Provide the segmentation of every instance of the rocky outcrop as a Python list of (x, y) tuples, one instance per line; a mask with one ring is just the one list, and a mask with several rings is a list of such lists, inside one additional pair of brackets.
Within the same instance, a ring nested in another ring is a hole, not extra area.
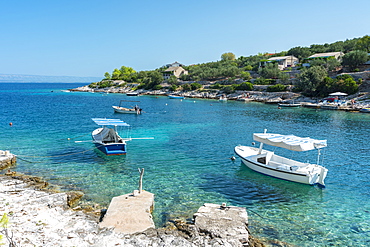
[(221, 205), (206, 203), (202, 207), (201, 206), (195, 215), (194, 213), (194, 224), (199, 231), (199, 232), (204, 233), (214, 239), (219, 239), (228, 243), (232, 244), (232, 246), (248, 246), (249, 244), (248, 240), (249, 236), (248, 229), (248, 215), (245, 208), (232, 206)]
[(4, 151), (0, 150), (0, 170), (7, 168), (11, 166), (16, 163), (16, 156), (8, 151)]
[(165, 247), (180, 246), (188, 247), (213, 246), (265, 246), (260, 242), (248, 235), (247, 222), (247, 215), (245, 208), (229, 207), (212, 204), (205, 204), (194, 216), (194, 222), (187, 223), (180, 221), (176, 221), (170, 224), (172, 227), (157, 229), (152, 228), (138, 234), (129, 234), (117, 233), (111, 228), (99, 228), (98, 217), (81, 211), (72, 210), (68, 205), (68, 193), (53, 193), (38, 189), (32, 185), (41, 183), (31, 179), (23, 180), (19, 177), (0, 176), (0, 211), (7, 214), (9, 221), (6, 229), (0, 229), (5, 236), (2, 241), (6, 246), (100, 246), (161, 246)]

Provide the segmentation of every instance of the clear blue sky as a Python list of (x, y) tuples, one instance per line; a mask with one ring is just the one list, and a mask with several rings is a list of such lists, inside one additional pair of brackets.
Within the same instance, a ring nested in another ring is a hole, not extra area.
[(0, 74), (17, 74), (63, 76), (103, 76), (105, 72), (112, 72), (114, 68), (124, 66), (133, 67), (136, 71), (145, 70), (152, 70), (175, 61), (188, 65), (220, 60), (221, 54), (227, 52), (233, 52), (237, 57), (254, 55), (263, 52), (280, 52), (294, 47), (328, 43), (361, 37), (370, 34), (369, 0), (355, 0), (351, 1), (339, 0), (266, 0), (262, 1), (236, 0), (189, 0), (185, 1), (151, 0), (100, 0), (0, 0), (0, 21), (1, 25), (0, 48)]

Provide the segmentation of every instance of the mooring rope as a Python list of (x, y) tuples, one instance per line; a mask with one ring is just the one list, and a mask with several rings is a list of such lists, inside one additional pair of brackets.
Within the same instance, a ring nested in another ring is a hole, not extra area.
[[(66, 154), (61, 155), (49, 156), (37, 156), (21, 155), (15, 155), (16, 157), (23, 161), (25, 161), (31, 163), (41, 163), (39, 162), (33, 162), (22, 158), (20, 157), (37, 158), (49, 158), (64, 157), (73, 155), (80, 154), (91, 151), (92, 150), (97, 149), (98, 147), (94, 147), (94, 148), (78, 152)], [(104, 145), (100, 145), (99, 147), (102, 146)]]

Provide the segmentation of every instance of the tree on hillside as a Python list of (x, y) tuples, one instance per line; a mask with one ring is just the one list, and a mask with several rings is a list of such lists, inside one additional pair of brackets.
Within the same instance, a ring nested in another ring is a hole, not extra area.
[(321, 59), (322, 58), (318, 58), (310, 60), (310, 66), (321, 66), (327, 69), (328, 72), (332, 71), (341, 66), (341, 64), (337, 59), (333, 58)]
[(347, 66), (352, 70), (356, 68), (358, 66), (365, 63), (369, 58), (368, 54), (364, 51), (356, 50), (357, 51), (352, 51), (344, 55), (343, 58), (342, 65)]
[(258, 71), (259, 75), (265, 78), (279, 78), (281, 72), (278, 68), (278, 64), (276, 63), (267, 63), (265, 67), (263, 68), (259, 68)]
[(168, 80), (168, 83), (172, 85), (177, 85), (178, 84), (178, 80), (176, 76), (173, 75), (172, 74)]
[(370, 36), (367, 35), (363, 37), (358, 40), (356, 44), (356, 48), (359, 50), (362, 50), (368, 52), (366, 53), (370, 53)]
[(313, 54), (308, 47), (303, 47), (297, 46), (299, 47), (290, 48), (292, 49), (288, 50), (287, 55), (292, 55), (296, 57), (301, 61), (301, 60), (306, 58)]
[(359, 87), (353, 77), (347, 74), (343, 75), (340, 75), (335, 78), (325, 77), (323, 81), (317, 86), (317, 96), (324, 97), (330, 94), (331, 93), (341, 91), (339, 92), (344, 92), (348, 94), (353, 94), (357, 92)]
[(241, 70), (240, 75), (243, 80), (248, 80), (252, 79), (252, 78), (251, 74), (247, 71), (242, 71)]
[(344, 51), (344, 53), (348, 53), (348, 52), (356, 50), (356, 46), (357, 42), (358, 39), (350, 39), (352, 40), (348, 40), (344, 41), (343, 47), (344, 49), (343, 53)]
[(161, 73), (157, 71), (149, 71), (146, 76), (143, 80), (143, 83), (145, 83), (145, 89), (156, 89), (163, 81), (163, 77)]
[(221, 60), (224, 61), (231, 61), (235, 60), (235, 55), (233, 53), (229, 52), (227, 53), (223, 53), (221, 56)]
[(115, 68), (113, 72), (112, 73), (111, 79), (116, 80), (118, 80), (121, 74), (121, 71), (116, 68)]
[(304, 94), (308, 96), (316, 96), (318, 95), (317, 88), (323, 81), (326, 76), (327, 78), (327, 73), (326, 69), (321, 66), (313, 66), (309, 68), (302, 71), (302, 72), (298, 77), (298, 79), (295, 85), (296, 89)]
[(349, 75), (341, 75), (336, 77), (336, 88), (334, 88), (330, 91), (334, 92), (339, 91), (344, 92), (348, 94), (353, 94), (357, 92), (359, 88), (359, 87), (353, 77)]
[(328, 72), (333, 71), (340, 67), (341, 65), (340, 61), (334, 58), (330, 58), (332, 59), (328, 59), (326, 64), (325, 66)]
[(136, 72), (133, 68), (124, 66), (121, 66), (120, 71), (121, 71), (121, 75), (124, 76), (130, 75), (134, 73), (136, 73)]
[(329, 44), (329, 46), (326, 52), (338, 52), (342, 51), (343, 53), (344, 49), (344, 42), (342, 41), (339, 41)]
[(106, 72), (104, 75), (105, 79), (109, 80), (110, 78), (111, 80), (111, 76), (109, 72)]
[(312, 44), (309, 49), (311, 49), (309, 50), (313, 53), (323, 53), (327, 52), (327, 50), (329, 46), (329, 44), (325, 43), (327, 44), (322, 45), (318, 44)]

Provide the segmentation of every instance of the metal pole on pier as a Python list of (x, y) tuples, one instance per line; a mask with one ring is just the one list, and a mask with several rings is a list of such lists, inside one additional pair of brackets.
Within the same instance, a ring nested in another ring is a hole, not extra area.
[(138, 169), (140, 174), (139, 185), (139, 192), (141, 195), (142, 191), (142, 180), (144, 173), (144, 168), (140, 169), (139, 167)]

